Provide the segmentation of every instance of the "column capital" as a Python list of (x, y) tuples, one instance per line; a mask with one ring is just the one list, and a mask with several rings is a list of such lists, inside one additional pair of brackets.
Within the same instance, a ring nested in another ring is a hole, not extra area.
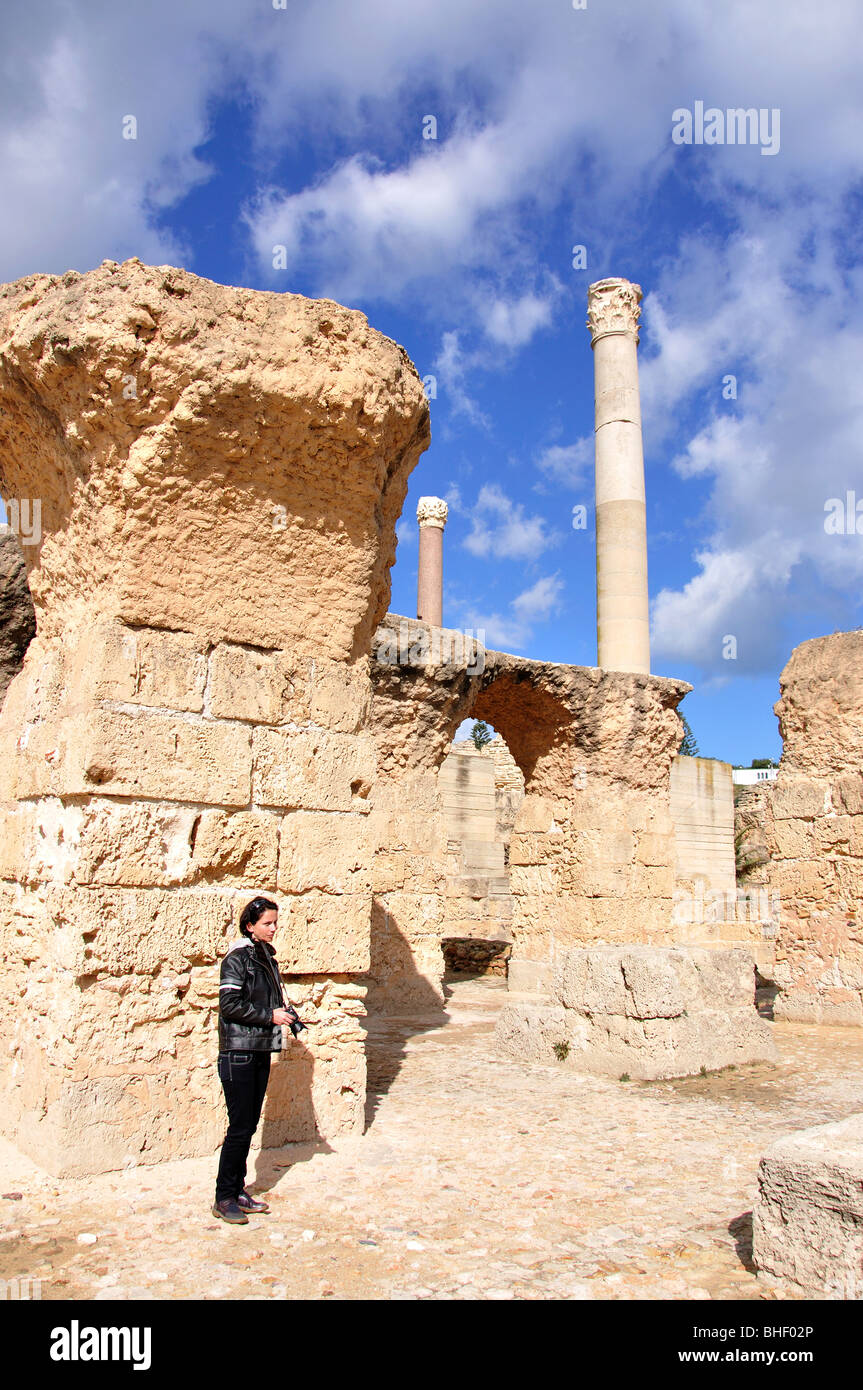
[(417, 506), (417, 519), (420, 527), (430, 526), (444, 530), (448, 513), (448, 505), (443, 499), (432, 496), (420, 497)]
[(638, 341), (638, 323), (642, 291), (639, 285), (622, 278), (612, 277), (590, 284), (588, 291), (588, 312), (587, 325), (591, 332), (591, 347), (602, 337), (612, 334), (631, 334)]

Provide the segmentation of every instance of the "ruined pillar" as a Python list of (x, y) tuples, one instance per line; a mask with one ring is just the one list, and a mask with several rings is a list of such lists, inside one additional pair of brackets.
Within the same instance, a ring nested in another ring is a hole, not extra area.
[(417, 508), (417, 517), (419, 525), (419, 548), (417, 618), (434, 626), (442, 626), (443, 549), (443, 531), (446, 523), (448, 510), (446, 502), (438, 497), (420, 497)]
[(639, 305), (643, 294), (639, 286), (621, 278), (608, 278), (590, 285), (588, 295), (588, 324), (594, 356), (595, 386), (595, 463), (598, 667), (606, 669), (647, 674), (650, 670), (645, 492), (637, 359)]
[(56, 1175), (76, 1175), (212, 1152), (224, 1131), (224, 1104), (214, 1067), (220, 957), (238, 933), (239, 911), (260, 892), (281, 905), (277, 951), (291, 997), (313, 1028), (278, 1055), (264, 1109), (261, 1145), (362, 1131), (365, 1093), (364, 980), (370, 964), (373, 847), (369, 827), (378, 763), (370, 725), (369, 645), (386, 608), (396, 532), (411, 469), (428, 441), (428, 408), (419, 377), (400, 347), (370, 328), (365, 316), (328, 301), (225, 287), (181, 271), (132, 261), (61, 276), (37, 275), (0, 288), (0, 460), (4, 496), (40, 500), (41, 538), (23, 549), (38, 627), (0, 709), (0, 1126), (7, 1137)]

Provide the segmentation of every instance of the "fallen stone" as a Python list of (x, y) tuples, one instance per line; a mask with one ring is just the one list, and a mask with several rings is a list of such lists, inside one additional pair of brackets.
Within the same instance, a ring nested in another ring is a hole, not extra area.
[(863, 1297), (863, 1112), (839, 1122), (816, 1126), (779, 1140), (768, 1148), (760, 1161), (758, 1195), (753, 1214), (753, 1257), (760, 1274), (782, 1278), (799, 1286), (808, 1296), (858, 1300)]

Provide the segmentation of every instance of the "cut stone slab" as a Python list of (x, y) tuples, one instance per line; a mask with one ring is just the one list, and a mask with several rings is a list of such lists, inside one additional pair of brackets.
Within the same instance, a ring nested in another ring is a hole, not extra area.
[[(548, 1001), (512, 1000), (502, 1011), (496, 1029), (497, 1045), (508, 1055), (535, 1061), (559, 1061), (585, 1072), (645, 1079), (664, 1079), (777, 1058), (770, 1025), (758, 1015), (755, 1005), (755, 965), (749, 950), (738, 947), (720, 950), (697, 946), (599, 946), (561, 952), (542, 977)], [(523, 981), (516, 962), (511, 963), (509, 977)]]
[(784, 1279), (800, 1286), (811, 1297), (860, 1300), (863, 1296), (863, 1112), (839, 1122), (816, 1126), (778, 1140), (766, 1150), (759, 1167), (759, 1191), (753, 1215), (753, 1257), (760, 1273)]

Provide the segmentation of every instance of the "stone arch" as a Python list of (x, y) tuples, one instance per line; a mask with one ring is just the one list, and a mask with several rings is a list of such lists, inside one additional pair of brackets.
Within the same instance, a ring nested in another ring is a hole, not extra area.
[(525, 793), (540, 793), (554, 789), (561, 780), (560, 761), (566, 750), (572, 717), (562, 702), (525, 672), (505, 671), (494, 676), (478, 693), (469, 717), (485, 720), (500, 732), (525, 779)]
[(511, 836), (509, 861), (513, 949), (523, 961), (548, 962), (558, 947), (598, 941), (670, 940), (674, 841), (669, 806), (669, 769), (681, 736), (676, 707), (688, 686), (663, 678), (540, 662), (504, 653), (458, 648), (459, 634), (389, 614), (378, 633), (386, 632), (386, 659), (380, 659), (383, 644), (372, 649), (372, 725), (379, 752), (371, 819), (376, 847), (374, 890), (379, 951), (373, 965), (369, 1001), (372, 1008), (409, 1005), (443, 999), (440, 943), (446, 920), (447, 842), (437, 775), (460, 722), (471, 716), (484, 719), (500, 732), (525, 776), (525, 796)]

